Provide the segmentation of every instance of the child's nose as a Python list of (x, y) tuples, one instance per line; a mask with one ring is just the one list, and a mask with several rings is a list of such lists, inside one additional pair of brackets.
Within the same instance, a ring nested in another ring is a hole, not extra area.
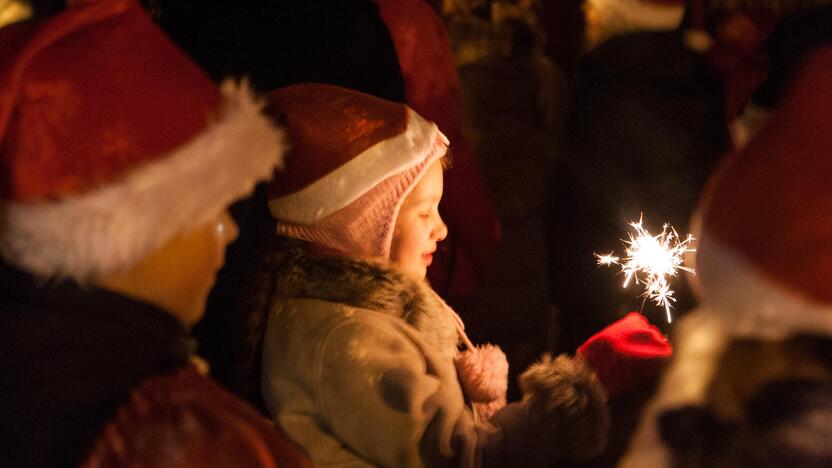
[(433, 231), (435, 242), (439, 242), (443, 240), (447, 237), (448, 231), (447, 225), (444, 222), (441, 217), (437, 217), (438, 221), (437, 225)]
[(236, 223), (227, 210), (224, 210), (219, 216), (217, 220), (217, 235), (226, 246), (235, 240), (239, 234), (239, 229)]

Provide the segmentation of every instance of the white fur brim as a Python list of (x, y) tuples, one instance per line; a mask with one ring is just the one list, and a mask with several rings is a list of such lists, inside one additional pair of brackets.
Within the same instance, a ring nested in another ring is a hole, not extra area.
[(132, 171), (118, 181), (81, 195), (48, 202), (24, 203), (3, 202), (0, 206), (0, 254), (9, 262), (30, 272), (49, 277), (68, 277), (80, 282), (128, 269), (178, 235), (198, 227), (209, 221), (234, 201), (247, 195), (259, 181), (270, 179), (275, 168), (281, 164), (285, 146), (283, 134), (261, 111), (262, 105), (246, 84), (227, 81), (222, 86), (222, 101), (216, 118), (202, 132), (167, 156)]
[(807, 333), (832, 336), (832, 305), (814, 300), (806, 294), (780, 283), (773, 277), (766, 274), (735, 251), (728, 248), (711, 234), (704, 230), (699, 241), (695, 261), (697, 289), (700, 296), (702, 307), (708, 309), (725, 322), (724, 326), (733, 336), (779, 339), (798, 334)]

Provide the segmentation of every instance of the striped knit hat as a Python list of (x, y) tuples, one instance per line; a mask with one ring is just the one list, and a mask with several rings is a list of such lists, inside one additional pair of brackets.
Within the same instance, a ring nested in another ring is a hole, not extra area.
[(246, 87), (227, 82), (220, 90), (158, 30), (135, 0), (69, 1), (65, 11), (46, 19), (13, 24), (0, 28), (0, 253), (6, 261), (35, 274), (73, 278), (79, 282), (128, 269), (178, 235), (208, 222), (231, 202), (248, 193), (257, 181), (270, 178), (282, 155), (281, 136)]
[(267, 95), (269, 110), (288, 131), (292, 146), (286, 157), (286, 168), (274, 180), (269, 193), (271, 212), (278, 221), (278, 233), (287, 236), (307, 240), (318, 246), (356, 256), (388, 260), (395, 221), (401, 204), (428, 167), (446, 153), (448, 141), (434, 124), (425, 120), (406, 106), (336, 86), (320, 84), (302, 84), (279, 89)]

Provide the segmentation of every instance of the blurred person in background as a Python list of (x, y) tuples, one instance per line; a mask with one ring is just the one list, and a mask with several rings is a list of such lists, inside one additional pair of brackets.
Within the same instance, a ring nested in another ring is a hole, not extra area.
[(727, 158), (713, 174), (700, 200), (694, 221), (698, 247), (693, 255), (697, 272), (693, 282), (701, 305), (678, 323), (673, 338), (677, 351), (643, 417), (621, 467), (819, 467), (832, 465), (832, 331), (829, 241), (832, 231), (828, 215), (832, 202), (829, 180), (832, 168), (829, 156), (832, 145), (832, 48), (826, 46), (809, 53), (782, 92), (778, 107), (768, 122), (743, 149)]
[(169, 466), (217, 464), (227, 466), (305, 466), (303, 455), (257, 412), (212, 381), (197, 358), (188, 330), (202, 317), (208, 293), (223, 262), (225, 247), (238, 232), (226, 209), (235, 200), (247, 195), (257, 182), (270, 179), (284, 152), (282, 133), (260, 112), (261, 106), (248, 86), (230, 81), (218, 88), (153, 25), (136, 1), (106, 0), (74, 3), (46, 12), (37, 6), (32, 17), (0, 28), (0, 156), (3, 170), (0, 233), (0, 375), (0, 420), (4, 466)]

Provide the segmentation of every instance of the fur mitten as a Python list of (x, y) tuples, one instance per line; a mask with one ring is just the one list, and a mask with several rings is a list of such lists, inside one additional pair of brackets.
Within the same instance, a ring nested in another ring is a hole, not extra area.
[(632, 311), (627, 316), (608, 326), (581, 345), (577, 354), (583, 357), (595, 371), (610, 396), (614, 396), (630, 389), (654, 376), (658, 370), (661, 363), (672, 355), (673, 349), (666, 337), (640, 314)]
[(606, 404), (606, 395), (595, 374), (580, 357), (572, 358), (564, 355), (554, 358), (547, 354), (534, 364), (520, 376), (519, 383), (524, 395), (523, 402), (526, 412), (527, 433), (529, 437), (541, 440), (543, 444), (549, 444), (548, 451), (554, 446), (559, 447), (558, 453), (553, 453), (552, 462), (562, 458), (577, 460), (587, 459), (599, 454), (606, 446), (609, 427), (609, 416)]

